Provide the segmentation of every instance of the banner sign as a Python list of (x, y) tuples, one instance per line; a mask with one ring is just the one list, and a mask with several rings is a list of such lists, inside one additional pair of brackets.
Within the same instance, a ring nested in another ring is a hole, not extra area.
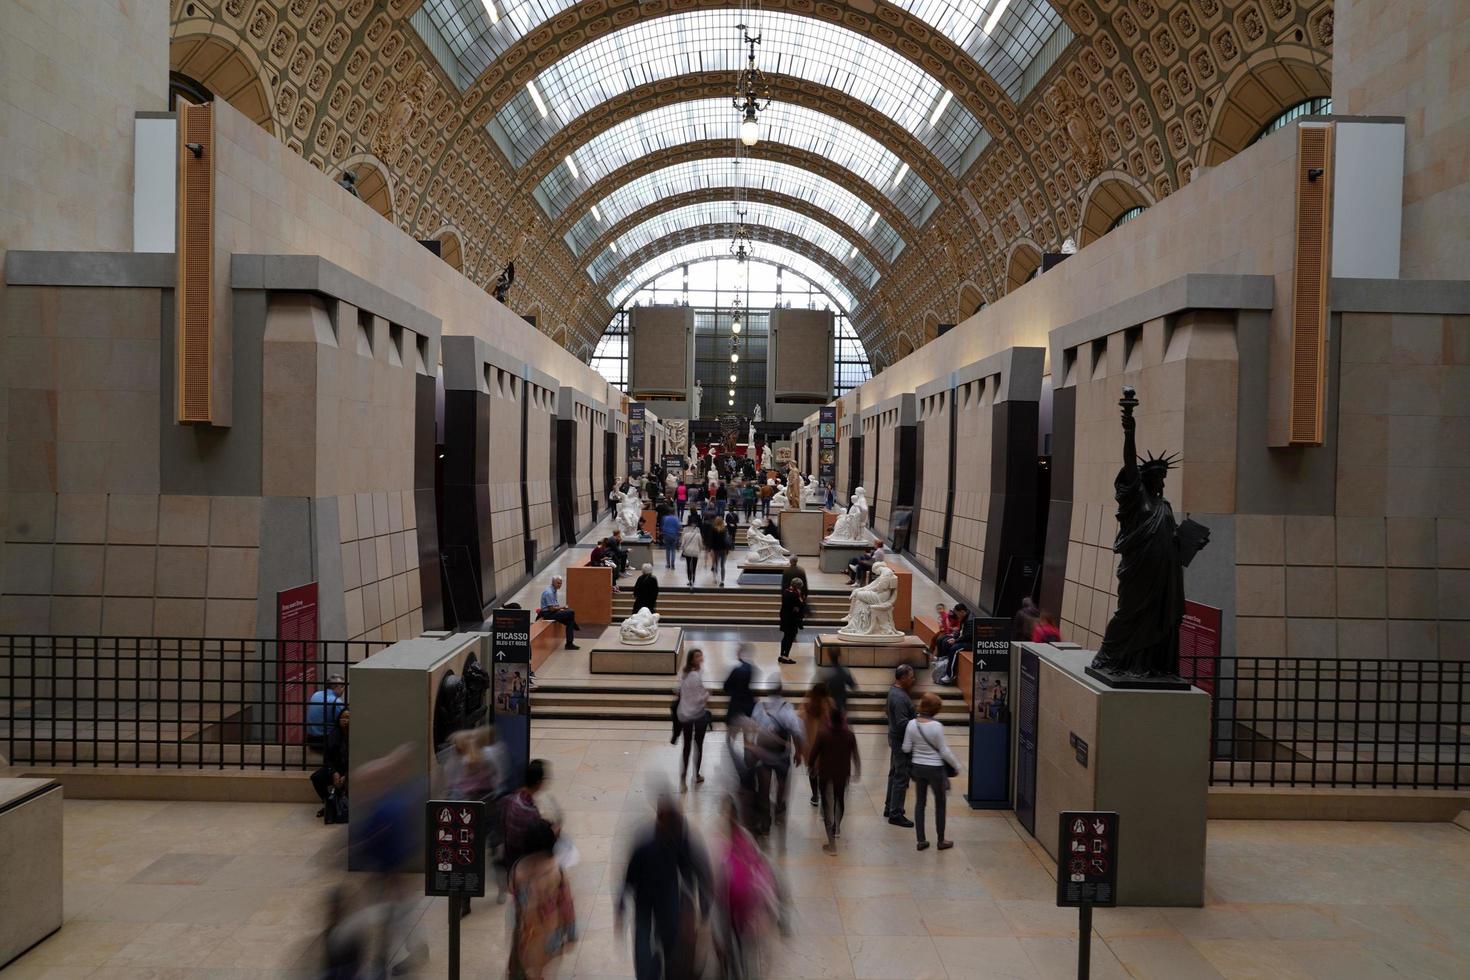
[(1039, 719), (1039, 657), (1032, 651), (1022, 648), (1017, 674), (1017, 691), (1015, 700), (1017, 723), (1015, 810), (1018, 820), (1029, 833), (1035, 836), (1038, 731)]
[(627, 470), (626, 475), (630, 478), (641, 477), (645, 472), (645, 440), (646, 406), (640, 402), (633, 402), (628, 405)]
[(666, 454), (661, 457), (663, 467), (666, 474), (671, 473), (676, 475), (680, 474), (687, 464), (686, 458), (678, 454)]
[(425, 894), (429, 896), (447, 896), (453, 894), (471, 897), (482, 897), (485, 893), (485, 816), (486, 804), (482, 801), (431, 800), (426, 803)]
[(1011, 655), (1011, 620), (1003, 618), (971, 618), (966, 623), (966, 643), (973, 656), (970, 738), (967, 800), (973, 808), (1004, 808), (1009, 806), (1010, 760), (1010, 733), (1011, 727), (1009, 698)]
[(819, 409), (818, 447), (818, 457), (816, 470), (820, 485), (826, 486), (835, 482), (836, 474), (836, 458), (837, 436), (836, 430), (837, 410), (835, 406), (824, 406)]
[(1179, 670), (1180, 676), (1213, 697), (1220, 653), (1222, 613), (1220, 609), (1185, 599), (1184, 613), (1179, 630)]
[[(307, 703), (318, 683), (316, 642), (318, 638), (318, 584), (313, 582), (277, 593), (277, 637), (278, 642), (277, 669), (281, 710), (281, 737), (283, 744), (301, 744), (305, 739), (304, 719)], [(335, 720), (335, 714), (328, 712), (326, 719), (328, 726)]]
[(512, 771), (510, 785), (517, 787), (529, 761), (531, 698), (531, 654), (530, 631), (532, 619), (531, 609), (501, 608), (491, 612), (492, 663), (491, 668), (491, 708), (498, 739), (505, 745)]

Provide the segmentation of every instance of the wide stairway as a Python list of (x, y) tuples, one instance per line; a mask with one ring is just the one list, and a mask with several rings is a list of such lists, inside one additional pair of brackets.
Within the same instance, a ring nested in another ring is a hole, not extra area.
[[(573, 682), (539, 681), (533, 693), (534, 713), (536, 720), (576, 720), (669, 722), (675, 676), (663, 678)], [(850, 722), (856, 726), (881, 726), (886, 724), (884, 708), (888, 685), (871, 685), (851, 693), (848, 704)], [(930, 685), (925, 688), (939, 694), (944, 703), (938, 718), (947, 725), (962, 725), (965, 721), (965, 705), (958, 688)], [(724, 718), (727, 700), (716, 688), (711, 694), (709, 709), (717, 721)], [(801, 699), (797, 693), (788, 693), (788, 699), (797, 705)]]
[[(665, 586), (659, 592), (657, 607), (661, 622), (666, 625), (715, 625), (778, 626), (781, 600), (779, 589), (772, 587), (746, 587), (678, 589)], [(809, 608), (805, 621), (805, 626), (837, 626), (846, 619), (850, 603), (850, 593), (813, 591), (809, 596)], [(614, 622), (620, 622), (632, 613), (634, 598), (630, 587), (624, 587), (613, 599), (612, 611)], [(732, 567), (728, 572), (733, 582), (736, 572)], [(701, 575), (709, 575), (701, 568)]]

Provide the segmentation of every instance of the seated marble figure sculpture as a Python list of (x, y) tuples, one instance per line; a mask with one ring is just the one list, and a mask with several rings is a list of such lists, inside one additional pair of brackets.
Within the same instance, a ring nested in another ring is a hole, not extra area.
[(640, 608), (625, 619), (620, 627), (619, 634), (622, 643), (632, 645), (652, 644), (658, 639), (660, 615), (645, 608)]
[(849, 612), (844, 625), (837, 634), (850, 639), (861, 639), (870, 642), (893, 642), (905, 635), (894, 626), (894, 607), (898, 594), (898, 579), (893, 570), (883, 561), (873, 565), (873, 579), (868, 585), (855, 588), (851, 595)]
[(647, 537), (639, 532), (639, 524), (642, 518), (643, 502), (640, 494), (636, 487), (630, 485), (626, 492), (613, 490), (609, 495), (614, 507), (613, 517), (615, 530), (621, 531), (625, 539)]
[(776, 538), (764, 530), (769, 521), (756, 517), (747, 528), (747, 564), (770, 564), (785, 567), (790, 556), (790, 552), (782, 546)]
[(869, 545), (873, 539), (868, 527), (868, 517), (869, 507), (864, 487), (859, 486), (853, 490), (848, 511), (838, 517), (830, 534), (824, 540), (825, 544)]

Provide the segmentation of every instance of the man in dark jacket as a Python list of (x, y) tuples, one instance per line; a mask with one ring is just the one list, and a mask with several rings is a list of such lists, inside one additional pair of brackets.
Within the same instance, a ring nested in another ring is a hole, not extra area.
[[(713, 883), (709, 863), (702, 847), (691, 835), (674, 801), (666, 797), (659, 800), (654, 825), (634, 848), (615, 895), (614, 930), (622, 932), (625, 906), (630, 893), (634, 910), (633, 940), (635, 976), (640, 980), (662, 980), (693, 975), (692, 953), (697, 919), (684, 913), (697, 910), (698, 919), (707, 916), (712, 903)], [(686, 894), (697, 899), (692, 910), (685, 907)]]
[(895, 680), (888, 693), (885, 707), (888, 741), (890, 749), (890, 765), (884, 814), (890, 824), (903, 827), (913, 827), (913, 823), (905, 815), (907, 789), (910, 778), (910, 765), (908, 757), (901, 751), (907, 723), (916, 717), (916, 711), (908, 691), (915, 683), (915, 671), (907, 663), (895, 668)]
[(784, 592), (789, 586), (792, 580), (798, 578), (806, 582), (806, 574), (799, 564), (799, 560), (796, 555), (792, 555), (789, 560), (789, 567), (782, 572), (781, 587)]
[(742, 718), (749, 718), (754, 708), (755, 700), (752, 688), (755, 679), (753, 666), (750, 661), (750, 649), (749, 644), (742, 643), (737, 652), (737, 663), (725, 680), (722, 688), (728, 699), (726, 723), (733, 728), (736, 722)]
[(633, 592), (634, 598), (633, 613), (645, 608), (655, 613), (659, 589), (658, 579), (653, 574), (653, 565), (644, 563), (641, 568), (642, 573), (635, 583)]

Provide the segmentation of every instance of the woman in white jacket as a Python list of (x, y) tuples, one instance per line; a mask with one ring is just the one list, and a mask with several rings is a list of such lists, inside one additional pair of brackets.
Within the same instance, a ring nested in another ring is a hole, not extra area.
[(702, 746), (709, 723), (708, 694), (701, 672), (703, 658), (702, 651), (696, 648), (689, 651), (677, 689), (678, 697), (676, 716), (683, 739), (680, 782), (681, 791), (686, 789), (686, 778), (692, 744), (694, 754), (694, 777), (696, 784), (704, 782), (700, 771), (702, 763)]
[(696, 523), (691, 514), (691, 519), (681, 532), (680, 541), (680, 553), (684, 557), (688, 579), (689, 587), (693, 586), (700, 558), (704, 551), (701, 527)]
[(929, 691), (920, 698), (917, 718), (908, 722), (902, 744), (902, 752), (910, 754), (912, 779), (916, 785), (915, 825), (918, 851), (930, 847), (925, 835), (925, 813), (927, 792), (932, 789), (935, 799), (935, 819), (939, 850), (950, 849), (954, 844), (945, 838), (946, 812), (946, 798), (949, 782), (946, 764), (957, 771), (960, 765), (946, 743), (942, 724), (935, 719), (942, 702), (937, 694)]

